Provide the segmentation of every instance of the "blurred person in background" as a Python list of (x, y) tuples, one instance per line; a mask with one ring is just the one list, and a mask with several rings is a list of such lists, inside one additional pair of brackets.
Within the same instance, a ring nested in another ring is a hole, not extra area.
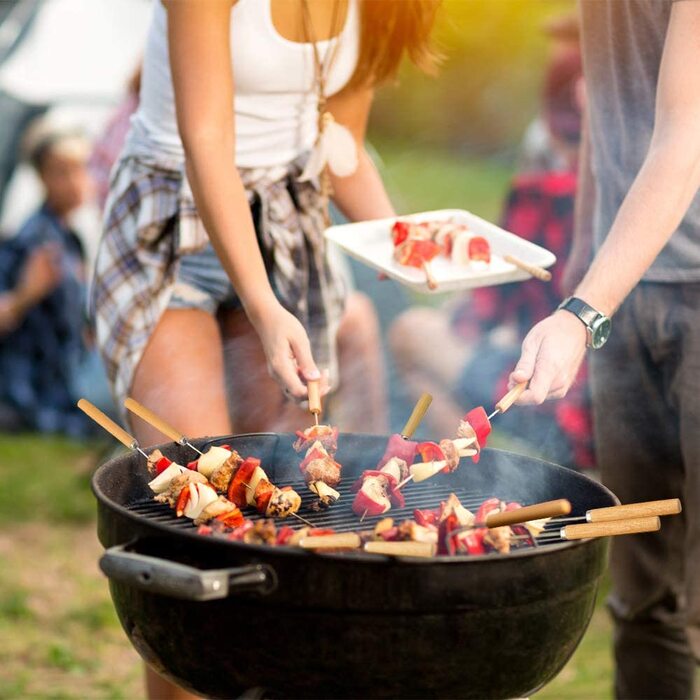
[[(557, 259), (551, 284), (532, 279), (526, 282), (479, 288), (442, 308), (419, 307), (406, 311), (390, 328), (390, 344), (402, 382), (414, 400), (426, 389), (434, 395), (432, 407), (426, 418), (436, 435), (452, 435), (466, 409), (476, 405), (493, 406), (507, 390), (508, 376), (519, 354), (521, 339), (533, 323), (549, 314), (558, 304), (562, 291), (564, 266), (573, 240), (574, 206), (577, 176), (577, 156), (581, 132), (581, 112), (584, 96), (577, 16), (565, 14), (546, 23), (545, 32), (553, 40), (544, 82), (542, 111), (525, 135), (519, 166), (524, 169), (513, 178), (502, 215), (502, 227), (555, 253)], [(581, 380), (565, 401), (525, 412), (510, 412), (499, 418), (498, 429), (519, 440), (537, 444), (537, 452), (553, 461), (577, 468), (588, 468), (594, 465), (591, 434), (590, 400), (582, 369)], [(432, 341), (424, 344), (412, 342), (417, 329)]]
[[(700, 245), (700, 71), (690, 68), (700, 63), (700, 1), (610, 0), (580, 3), (587, 104), (574, 247), (568, 266), (575, 291), (556, 312), (533, 327), (526, 337), (510, 382), (530, 382), (519, 403), (530, 404), (565, 396), (588, 348), (594, 350), (590, 364), (597, 458), (603, 481), (624, 503), (673, 498), (682, 499), (684, 516), (666, 521), (660, 531), (615, 539), (611, 549), (612, 592), (608, 601), (615, 625), (615, 695), (622, 698), (692, 698), (700, 651)], [(597, 253), (589, 265), (591, 245)]]
[(90, 331), (86, 319), (86, 274), (83, 246), (70, 225), (70, 215), (90, 196), (91, 186), (86, 166), (89, 144), (80, 132), (53, 129), (48, 122), (42, 121), (31, 126), (27, 136), (27, 154), (43, 185), (45, 197), (41, 206), (0, 249), (0, 400), (9, 424), (43, 432), (58, 432), (77, 437), (91, 433), (94, 429), (74, 404), (83, 393), (107, 411), (111, 411), (106, 378), (89, 339)]
[[(338, 401), (354, 406), (355, 426), (344, 424), (343, 429), (382, 432), (386, 420), (378, 329), (374, 309), (364, 296), (347, 295), (337, 270), (327, 259), (323, 237), (329, 197), (350, 221), (395, 216), (376, 168), (364, 148), (365, 131), (375, 87), (395, 77), (404, 54), (426, 71), (436, 64), (429, 38), (438, 4), (437, 0), (237, 0), (167, 0), (153, 3), (153, 18), (144, 56), (140, 98), (124, 150), (112, 177), (93, 290), (98, 339), (119, 404), (130, 394), (189, 435), (225, 435), (233, 432), (296, 429), (309, 425), (310, 415), (295, 403), (307, 397), (306, 382), (323, 378), (318, 366), (330, 370), (329, 383), (338, 387)], [(150, 697), (189, 697), (186, 693), (149, 670), (146, 681)], [(163, 437), (139, 420), (133, 429), (142, 445), (158, 443)], [(334, 170), (323, 168), (325, 146)]]

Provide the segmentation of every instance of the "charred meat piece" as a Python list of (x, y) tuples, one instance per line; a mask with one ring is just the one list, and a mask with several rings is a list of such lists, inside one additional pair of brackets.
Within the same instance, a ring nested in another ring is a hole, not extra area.
[(229, 457), (218, 467), (213, 470), (209, 478), (210, 482), (217, 492), (222, 493), (226, 493), (229, 485), (238, 468), (243, 461), (239, 454), (235, 451), (232, 451)]

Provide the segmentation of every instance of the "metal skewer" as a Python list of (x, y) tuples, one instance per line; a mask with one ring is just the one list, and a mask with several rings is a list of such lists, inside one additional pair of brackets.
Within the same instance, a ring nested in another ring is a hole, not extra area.
[(569, 523), (584, 522), (588, 523), (609, 522), (630, 518), (673, 515), (681, 512), (682, 508), (679, 498), (636, 503), (588, 510), (584, 515), (552, 519), (552, 525), (565, 525)]
[(140, 446), (136, 439), (90, 402), (83, 398), (77, 402), (77, 406), (88, 416), (116, 439), (128, 448), (138, 452), (148, 461), (148, 456)]
[(181, 433), (155, 413), (132, 398), (127, 398), (124, 402), (124, 406), (130, 411), (152, 426), (178, 444), (189, 447), (200, 455), (204, 454), (196, 447)]

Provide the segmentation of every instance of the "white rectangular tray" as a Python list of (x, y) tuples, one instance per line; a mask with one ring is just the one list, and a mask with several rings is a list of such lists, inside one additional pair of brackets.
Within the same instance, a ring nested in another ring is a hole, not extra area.
[(436, 220), (450, 220), (467, 225), (472, 232), (487, 239), (491, 247), (492, 259), (487, 270), (479, 270), (463, 265), (458, 265), (443, 256), (437, 256), (430, 264), (433, 275), (438, 285), (436, 290), (429, 290), (423, 270), (398, 264), (393, 258), (392, 226), (396, 218), (375, 220), (329, 227), (325, 232), (326, 239), (336, 244), (351, 256), (385, 274), (389, 277), (420, 293), (439, 293), (525, 280), (531, 278), (529, 274), (504, 260), (503, 256), (509, 254), (531, 264), (546, 268), (554, 264), (556, 257), (552, 252), (517, 236), (465, 210), (455, 209), (446, 209), (419, 213), (397, 218), (419, 221)]

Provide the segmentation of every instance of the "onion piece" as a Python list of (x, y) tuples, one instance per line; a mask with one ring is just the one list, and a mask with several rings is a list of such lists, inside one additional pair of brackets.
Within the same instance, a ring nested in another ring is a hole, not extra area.
[(174, 462), (170, 465), (152, 480), (148, 484), (149, 488), (156, 494), (164, 493), (169, 487), (172, 480), (177, 476), (189, 470), (184, 467)]
[(225, 448), (217, 446), (211, 446), (207, 452), (200, 456), (197, 462), (197, 471), (207, 478), (210, 478), (211, 474), (229, 458), (232, 453)]
[(190, 498), (184, 510), (184, 515), (189, 518), (196, 519), (206, 507), (218, 499), (218, 495), (214, 489), (207, 484), (198, 483), (190, 484)]

